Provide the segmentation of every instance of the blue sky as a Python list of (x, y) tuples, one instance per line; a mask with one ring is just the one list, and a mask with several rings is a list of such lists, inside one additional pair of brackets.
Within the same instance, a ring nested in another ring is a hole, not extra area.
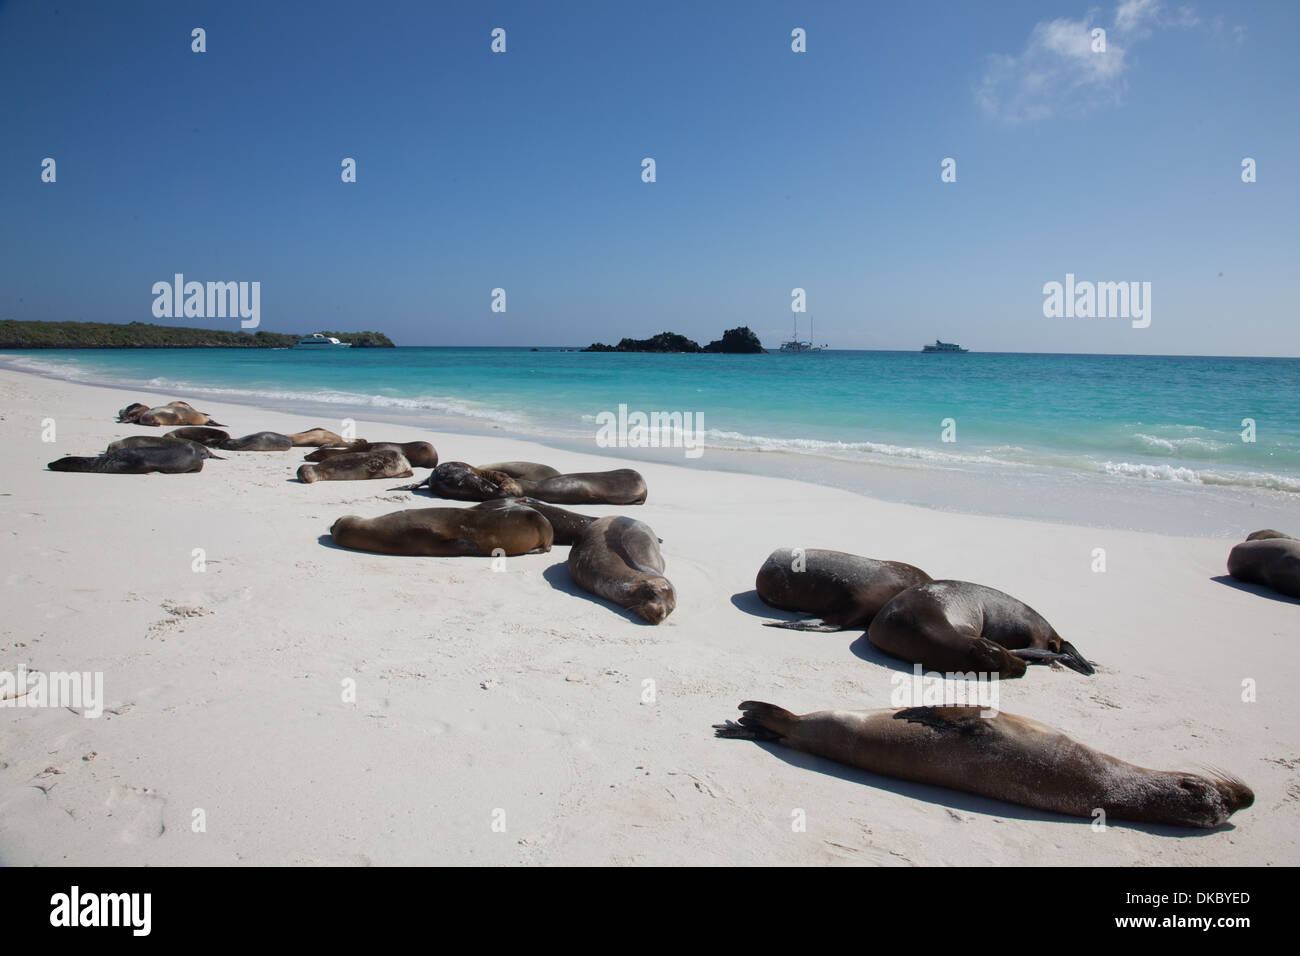
[[(261, 281), (261, 329), (380, 329), (409, 345), (577, 345), (673, 330), (703, 341), (745, 323), (772, 346), (789, 336), (791, 288), (804, 287), (817, 338), (839, 348), (915, 348), (937, 336), (983, 350), (1300, 356), (1300, 242), (1299, 3), (1058, 3), (664, 2), (387, 3), (0, 2), (0, 318), (150, 321), (157, 280)], [(1151, 326), (1135, 330), (1126, 319), (1044, 318), (1042, 286), (1069, 273), (1081, 280), (1151, 282)], [(342, 158), (357, 159), (357, 183), (340, 182)], [(207, 53), (191, 53), (191, 28), (207, 30)], [(43, 158), (57, 160), (57, 183), (40, 182)], [(657, 183), (641, 182), (642, 158), (656, 159)], [(1255, 158), (1258, 182), (1241, 182), (1241, 160)], [(956, 159), (957, 182), (939, 181), (943, 158)], [(791, 52), (793, 28), (807, 30), (807, 53)], [(494, 27), (506, 29), (506, 53), (489, 50)], [(507, 312), (490, 311), (494, 287), (506, 289)], [(1093, 27), (1106, 29), (1106, 53), (1091, 50)], [(235, 329), (229, 318), (176, 323)]]

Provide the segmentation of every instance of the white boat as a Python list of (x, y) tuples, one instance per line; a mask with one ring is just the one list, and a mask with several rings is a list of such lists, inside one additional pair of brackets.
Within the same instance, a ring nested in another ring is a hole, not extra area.
[(335, 348), (352, 348), (352, 343), (341, 342), (338, 338), (326, 336), (318, 332), (299, 340), (293, 348), (310, 348), (314, 349)]
[(794, 332), (792, 340), (782, 344), (779, 348), (779, 353), (787, 353), (820, 352), (822, 348), (814, 345), (811, 339), (812, 331), (812, 320), (810, 317), (810, 340), (806, 341), (799, 340), (797, 336), (797, 318), (795, 318)]
[(955, 353), (966, 354), (969, 350), (953, 343), (946, 343), (937, 339), (933, 345), (927, 345), (923, 346), (922, 351), (928, 353)]

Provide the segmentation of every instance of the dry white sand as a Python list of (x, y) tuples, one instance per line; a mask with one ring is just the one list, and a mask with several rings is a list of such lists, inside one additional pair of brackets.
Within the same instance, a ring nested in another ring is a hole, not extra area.
[[(4, 517), (0, 671), (103, 671), (107, 712), (93, 720), (64, 709), (0, 709), (0, 860), (7, 864), (778, 864), (1300, 864), (1300, 702), (1285, 682), (1300, 662), (1300, 604), (1218, 583), (1231, 542), (942, 513), (779, 479), (664, 465), (639, 464), (651, 491), (644, 507), (590, 507), (589, 514), (631, 513), (658, 531), (678, 609), (656, 628), (573, 588), (565, 566), (567, 548), (511, 559), (496, 573), (489, 559), (388, 557), (334, 549), (326, 534), (335, 517), (451, 503), (389, 490), (403, 480), (296, 483), (302, 453), (233, 453), (192, 475), (108, 476), (48, 472), (45, 463), (64, 454), (95, 454), (114, 438), (153, 430), (113, 423), (118, 408), (148, 395), (0, 371), (0, 512)], [(918, 564), (934, 576), (970, 579), (1008, 591), (1036, 607), (1099, 668), (1094, 678), (1047, 666), (1000, 686), (1002, 709), (1041, 720), (1117, 757), (1161, 770), (1217, 765), (1246, 779), (1257, 801), (1217, 832), (1114, 824), (1109, 828), (939, 789), (892, 781), (770, 746), (714, 738), (710, 728), (750, 697), (796, 710), (889, 707), (892, 675), (908, 668), (875, 652), (858, 632), (822, 634), (767, 628), (752, 591), (755, 571), (774, 547), (827, 547)], [(432, 440), (445, 461), (541, 460), (575, 472), (628, 464), (505, 438), (455, 435), (358, 421), (358, 434), (373, 440)], [(288, 432), (333, 422), (195, 400), (238, 435), (266, 429)], [(1093, 548), (1105, 548), (1108, 571), (1092, 572)], [(1242, 702), (1243, 680), (1257, 681), (1258, 701)], [(45, 418), (56, 422), (57, 442), (40, 440)], [(193, 549), (205, 550), (206, 571), (193, 571)], [(356, 703), (343, 700), (346, 681), (355, 681)]]

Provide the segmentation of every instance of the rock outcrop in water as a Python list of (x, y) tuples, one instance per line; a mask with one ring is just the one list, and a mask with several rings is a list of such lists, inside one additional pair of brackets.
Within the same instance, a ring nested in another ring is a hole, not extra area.
[(582, 351), (595, 352), (695, 353), (761, 353), (765, 351), (756, 335), (747, 326), (725, 331), (723, 337), (702, 348), (699, 344), (677, 333), (664, 332), (647, 339), (624, 338), (615, 346), (599, 343), (594, 343)]

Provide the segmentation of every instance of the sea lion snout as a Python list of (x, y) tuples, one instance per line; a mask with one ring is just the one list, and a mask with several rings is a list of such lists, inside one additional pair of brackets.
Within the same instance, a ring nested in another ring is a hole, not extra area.
[(654, 625), (660, 623), (675, 609), (675, 591), (666, 578), (655, 581), (645, 582), (637, 588), (634, 602), (629, 609)]

